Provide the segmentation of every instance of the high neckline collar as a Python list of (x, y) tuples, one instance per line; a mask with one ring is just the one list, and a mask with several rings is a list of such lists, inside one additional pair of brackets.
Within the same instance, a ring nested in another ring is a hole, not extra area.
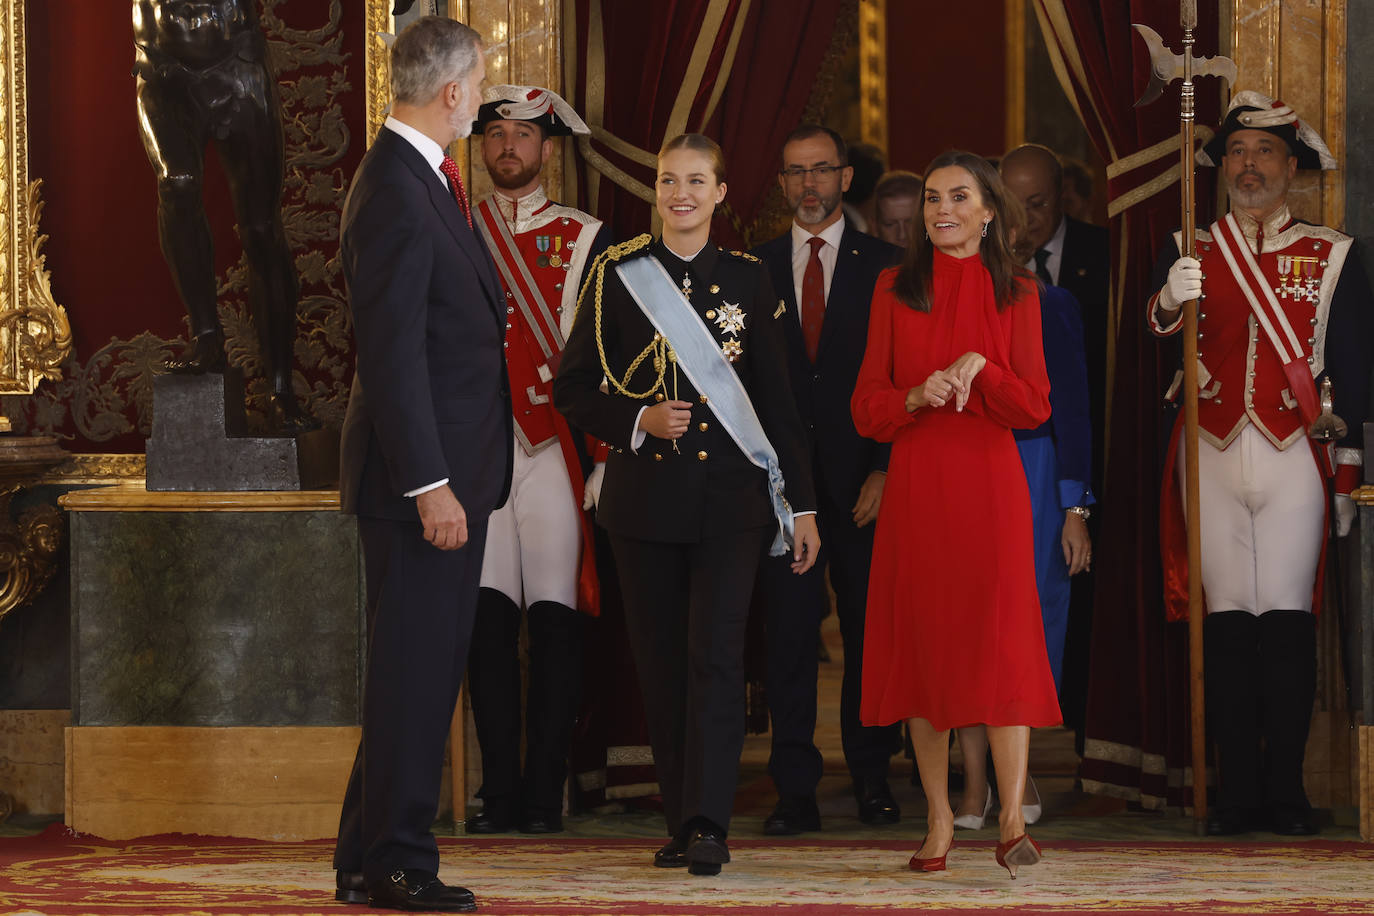
[(541, 185), (522, 197), (513, 199), (498, 189), (493, 192), (492, 199), (500, 213), (516, 234), (520, 234), (526, 223), (547, 206), (549, 202), (545, 191)]
[(696, 281), (706, 280), (713, 274), (719, 251), (714, 242), (708, 240), (701, 250), (694, 255), (690, 261), (684, 259), (675, 253), (659, 237), (653, 242), (652, 252), (670, 273), (676, 281), (680, 283), (685, 273), (690, 272)]
[[(1273, 239), (1292, 222), (1292, 216), (1286, 201), (1263, 219), (1263, 231), (1265, 239)], [(1252, 240), (1256, 238), (1261, 222), (1240, 209), (1232, 209), (1232, 213), (1243, 234), (1247, 239)]]

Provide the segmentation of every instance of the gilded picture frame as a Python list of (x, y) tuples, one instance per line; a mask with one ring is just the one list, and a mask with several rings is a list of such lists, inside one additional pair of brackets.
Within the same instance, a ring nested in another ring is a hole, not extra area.
[[(28, 180), (25, 0), (0, 0), (0, 45), (3, 49), (3, 61), (0, 65), (0, 105), (3, 109), (3, 121), (0, 125), (0, 395), (23, 395), (32, 393), (39, 381), (61, 379), (60, 366), (72, 349), (72, 336), (66, 311), (54, 301), (42, 249), (47, 237), (39, 232), (41, 182)], [(8, 421), (2, 421), (0, 428), (8, 428)]]

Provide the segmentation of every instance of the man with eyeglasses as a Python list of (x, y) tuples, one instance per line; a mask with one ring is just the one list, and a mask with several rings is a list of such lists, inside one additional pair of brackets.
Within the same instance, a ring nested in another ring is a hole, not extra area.
[(808, 433), (811, 462), (816, 481), (823, 545), (817, 564), (804, 575), (794, 576), (786, 562), (769, 558), (760, 568), (759, 592), (767, 623), (767, 692), (773, 733), (769, 769), (780, 799), (763, 827), (768, 835), (790, 835), (821, 828), (815, 793), (824, 765), (814, 741), (817, 703), (818, 632), (828, 602), (825, 569), (834, 590), (844, 649), (841, 719), (842, 739), (861, 821), (872, 825), (897, 823), (901, 814), (887, 784), (888, 761), (897, 741), (896, 726), (869, 729), (860, 725), (859, 704), (865, 609), (875, 521), (882, 494), (889, 449), (858, 435), (848, 407), (866, 344), (869, 307), (879, 272), (900, 260), (902, 250), (855, 230), (844, 218), (840, 201), (852, 178), (845, 141), (831, 129), (803, 124), (784, 141), (779, 183), (794, 217), (790, 231), (753, 251), (768, 266), (780, 309), (786, 309), (792, 389)]
[[(1081, 307), (1092, 441), (1092, 493), (1101, 494), (1105, 451), (1106, 357), (1108, 350), (1108, 299), (1110, 260), (1107, 230), (1066, 216), (1063, 211), (1063, 167), (1056, 153), (1042, 145), (1028, 144), (1011, 149), (1000, 161), (1000, 174), (1009, 191), (1022, 202), (1027, 218), (1027, 245), (1033, 256), (1026, 264), (1047, 285), (1059, 286), (1071, 293)], [(1076, 728), (1081, 751), (1083, 717), (1086, 704), (1087, 657), (1095, 583), (1090, 570), (1072, 577), (1061, 685), (1061, 709), (1066, 727)], [(1097, 538), (1097, 519), (1087, 521), (1090, 537)]]

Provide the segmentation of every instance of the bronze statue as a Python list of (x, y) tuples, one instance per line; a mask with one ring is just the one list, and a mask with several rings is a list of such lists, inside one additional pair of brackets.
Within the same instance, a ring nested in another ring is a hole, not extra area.
[(190, 374), (225, 371), (224, 334), (217, 311), (211, 234), (202, 199), (205, 144), (213, 140), (227, 174), (249, 271), (249, 297), (264, 366), (272, 387), (271, 412), (273, 425), (285, 432), (301, 432), (319, 425), (297, 404), (291, 381), (299, 286), (280, 215), (284, 164), (284, 143), (276, 81), (268, 66), (267, 42), (260, 28), (257, 0), (132, 0), (139, 126), (147, 154), (157, 174), (159, 241), (190, 319), (192, 346), (186, 357), (167, 361), (168, 372)]

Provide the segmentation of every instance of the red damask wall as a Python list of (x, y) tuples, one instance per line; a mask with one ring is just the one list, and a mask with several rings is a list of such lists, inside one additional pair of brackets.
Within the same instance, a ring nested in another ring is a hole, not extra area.
[[(44, 383), (33, 399), (6, 398), (6, 411), (20, 429), (57, 433), (74, 452), (141, 452), (151, 418), (150, 371), (166, 353), (178, 351), (185, 336), (184, 312), (157, 243), (155, 181), (136, 127), (131, 7), (127, 0), (28, 0), (28, 116), (31, 177), (44, 179), (41, 231), (50, 237), (44, 249), (55, 299), (69, 312), (75, 347), (61, 383)], [(263, 20), (281, 85), (287, 145), (287, 176), (283, 215), (302, 285), (297, 353), (298, 384), (315, 414), (336, 427), (342, 416), (352, 366), (336, 258), (338, 210), (364, 145), (362, 0), (262, 0)], [(205, 198), (213, 232), (222, 308), (232, 356), (254, 376), (257, 350), (244, 316), (246, 285), (227, 187), (212, 148), (207, 151)]]
[(921, 172), (936, 155), (949, 148), (961, 148), (990, 157), (1004, 153), (1005, 123), (1005, 0), (961, 0), (951, 3), (901, 1), (887, 3), (887, 40), (889, 159), (891, 167)]

